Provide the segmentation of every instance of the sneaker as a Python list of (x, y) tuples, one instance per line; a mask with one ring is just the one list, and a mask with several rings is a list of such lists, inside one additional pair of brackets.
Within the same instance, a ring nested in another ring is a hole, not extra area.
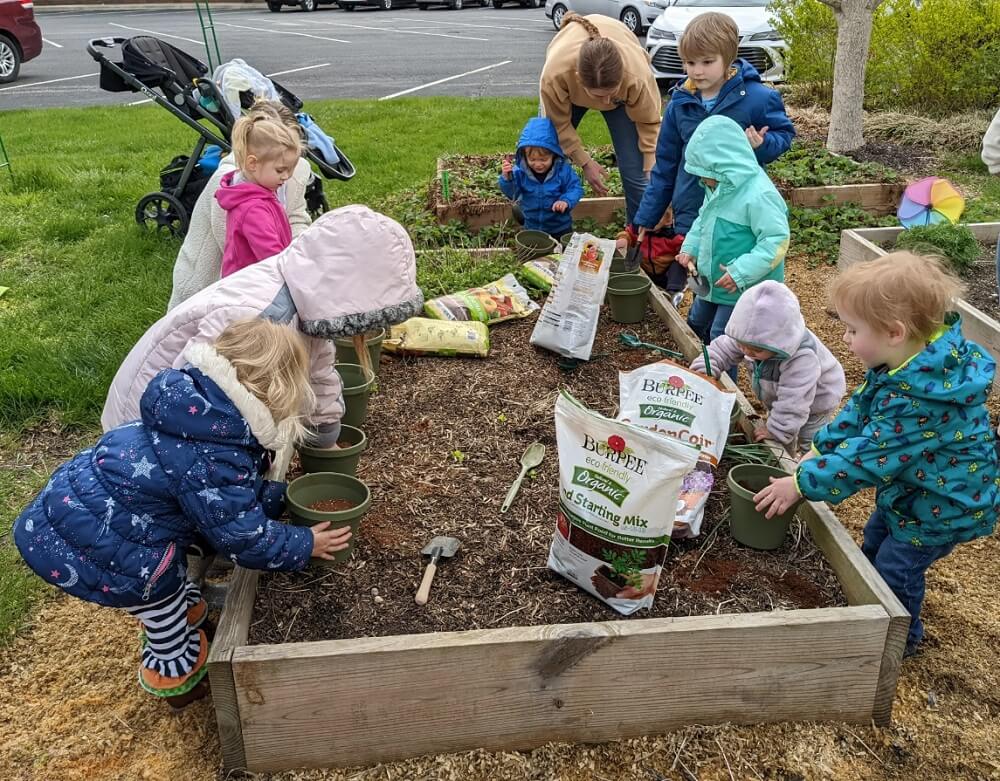
[(208, 679), (204, 678), (189, 691), (179, 695), (165, 697), (164, 699), (170, 707), (172, 713), (180, 713), (193, 703), (206, 697), (209, 692)]

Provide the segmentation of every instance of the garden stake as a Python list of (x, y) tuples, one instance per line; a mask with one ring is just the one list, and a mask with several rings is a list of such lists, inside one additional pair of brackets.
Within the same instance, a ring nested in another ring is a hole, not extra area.
[(636, 349), (643, 348), (658, 352), (672, 358), (679, 360), (683, 360), (684, 356), (680, 353), (658, 345), (641, 341), (636, 333), (630, 330), (624, 330), (619, 335), (619, 341), (627, 347)]
[(706, 345), (703, 345), (702, 349), (706, 372), (709, 377), (713, 376), (711, 366), (708, 350)]
[(443, 198), (446, 203), (450, 201), (449, 171), (445, 170), (441, 172), (442, 194)]
[(438, 562), (442, 558), (452, 558), (461, 545), (460, 541), (453, 537), (438, 536), (432, 539), (430, 543), (421, 551), (422, 554), (431, 556), (431, 560), (428, 564), (415, 597), (416, 604), (422, 606), (428, 601), (431, 585), (435, 575)]

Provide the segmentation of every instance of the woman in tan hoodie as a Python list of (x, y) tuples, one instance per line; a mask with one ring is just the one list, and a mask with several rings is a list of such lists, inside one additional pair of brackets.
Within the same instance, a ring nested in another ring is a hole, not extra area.
[(581, 16), (567, 12), (559, 32), (549, 44), (540, 80), (540, 96), (543, 112), (556, 126), (562, 151), (574, 164), (580, 167), (594, 191), (601, 196), (606, 194), (606, 170), (586, 153), (576, 129), (588, 109), (601, 110), (609, 129), (625, 191), (627, 220), (630, 224), (648, 182), (648, 174), (655, 161), (655, 151), (661, 118), (661, 100), (648, 55), (636, 38), (620, 21), (601, 15)]

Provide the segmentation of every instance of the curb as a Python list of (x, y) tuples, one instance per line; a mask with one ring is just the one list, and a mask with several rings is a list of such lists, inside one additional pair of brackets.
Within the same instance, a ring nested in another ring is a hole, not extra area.
[[(34, 8), (35, 14), (43, 16), (49, 12), (117, 11), (135, 11), (139, 10), (154, 11), (179, 10), (193, 10), (195, 5), (193, 2), (152, 3), (141, 2), (127, 3), (112, 3), (106, 4), (98, 2), (91, 3), (50, 5), (46, 4), (36, 4)], [(266, 10), (266, 4), (260, 0), (243, 0), (234, 2), (211, 3), (211, 10), (243, 10), (250, 6), (259, 5)]]

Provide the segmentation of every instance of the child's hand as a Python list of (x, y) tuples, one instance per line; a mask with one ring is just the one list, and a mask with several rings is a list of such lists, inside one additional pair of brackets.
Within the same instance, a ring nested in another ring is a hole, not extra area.
[(311, 527), (314, 539), (311, 557), (330, 560), (334, 558), (333, 553), (344, 550), (348, 547), (348, 542), (352, 535), (350, 528), (346, 527), (327, 531), (330, 524), (329, 520), (315, 525)]
[(502, 174), (504, 178), (509, 180), (512, 178), (513, 166), (510, 156), (504, 156), (501, 168)]
[(745, 133), (747, 138), (753, 149), (759, 148), (764, 143), (764, 137), (769, 130), (769, 126), (763, 126), (759, 131), (751, 126), (746, 129)]
[(616, 240), (616, 250), (623, 253), (628, 249), (628, 239), (623, 237)]
[(683, 267), (689, 270), (693, 270), (695, 260), (693, 256), (685, 252), (680, 252), (675, 257), (675, 262), (677, 262)]
[(770, 434), (765, 426), (759, 426), (754, 428), (753, 434), (753, 438), (755, 442), (761, 442), (765, 440), (770, 438)]
[(796, 486), (794, 477), (788, 476), (780, 478), (770, 477), (770, 484), (754, 496), (755, 506), (758, 512), (766, 510), (765, 517), (771, 518), (787, 511), (801, 499)]
[[(725, 274), (714, 283), (716, 287), (719, 287), (730, 292), (735, 292), (738, 290), (738, 286), (728, 272), (727, 270)], [(720, 268), (725, 268), (724, 266), (720, 266)]]
[(553, 204), (552, 209), (553, 212), (564, 213), (568, 208), (568, 203), (562, 200), (558, 200)]

